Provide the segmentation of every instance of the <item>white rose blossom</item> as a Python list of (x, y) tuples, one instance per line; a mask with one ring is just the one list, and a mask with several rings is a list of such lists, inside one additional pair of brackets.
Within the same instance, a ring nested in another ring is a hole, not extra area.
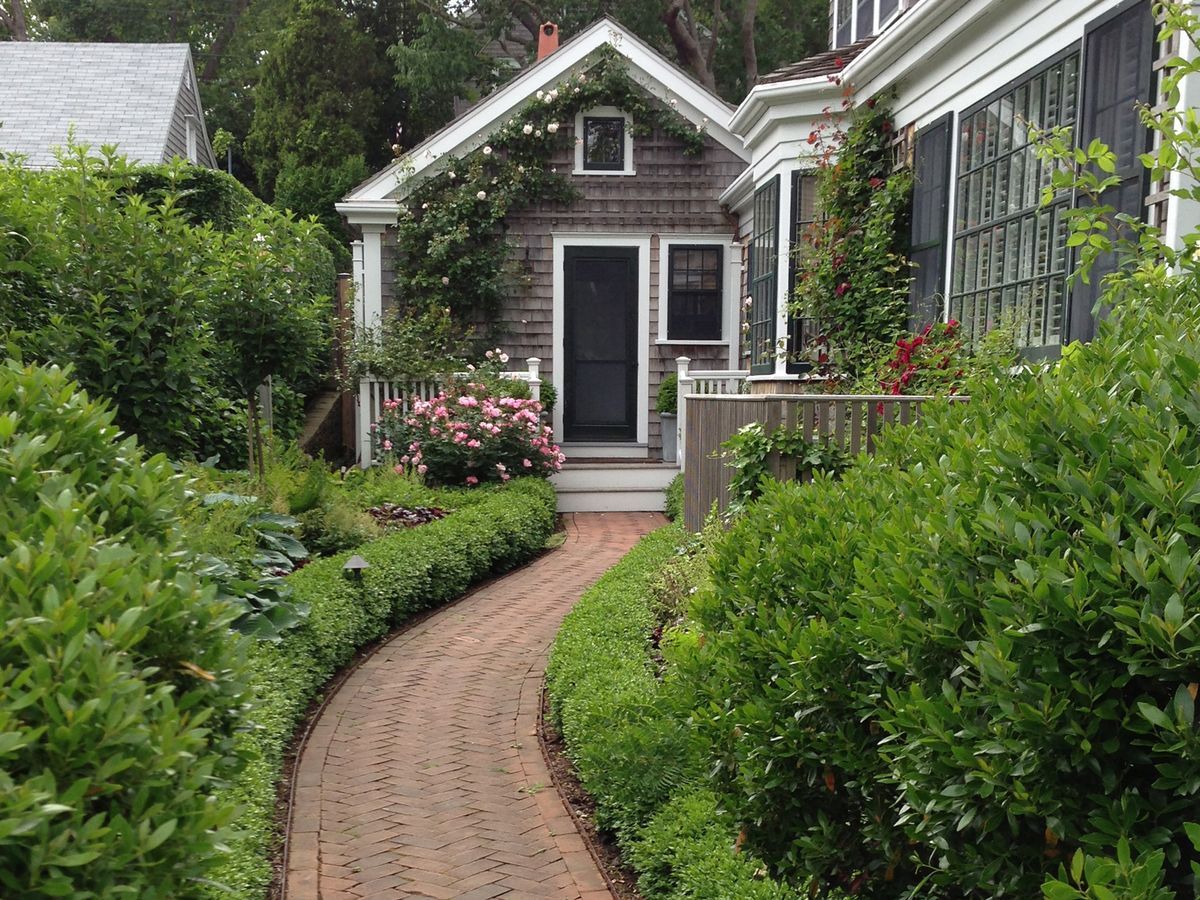
[(559, 127), (558, 123), (552, 122), (547, 125), (546, 129), (550, 134), (554, 134), (558, 131)]
[(532, 125), (527, 123), (524, 126), (522, 130), (525, 135), (531, 134), (534, 130)]
[(482, 201), (487, 199), (487, 195), (486, 191), (481, 190), (476, 195), (478, 200)]
[(491, 155), (493, 151), (491, 146), (483, 146), (483, 154), (486, 156)]

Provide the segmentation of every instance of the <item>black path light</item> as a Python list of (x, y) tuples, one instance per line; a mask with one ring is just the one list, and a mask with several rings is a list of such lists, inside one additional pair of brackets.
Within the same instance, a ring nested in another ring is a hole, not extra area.
[(355, 581), (361, 581), (363, 576), (362, 572), (371, 566), (362, 556), (356, 554), (350, 557), (343, 565), (343, 571), (348, 578)]

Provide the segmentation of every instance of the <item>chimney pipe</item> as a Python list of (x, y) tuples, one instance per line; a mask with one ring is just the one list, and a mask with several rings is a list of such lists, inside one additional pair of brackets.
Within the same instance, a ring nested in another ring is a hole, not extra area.
[(537, 59), (539, 61), (547, 57), (556, 51), (559, 45), (559, 30), (557, 25), (550, 22), (546, 22), (539, 28), (538, 50)]

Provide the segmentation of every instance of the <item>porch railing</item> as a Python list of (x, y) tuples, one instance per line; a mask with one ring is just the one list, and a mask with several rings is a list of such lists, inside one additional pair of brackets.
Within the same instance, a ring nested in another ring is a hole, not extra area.
[(676, 358), (678, 386), (677, 417), (676, 426), (678, 430), (677, 443), (677, 458), (682, 472), (686, 467), (686, 455), (688, 408), (688, 398), (694, 396), (719, 396), (740, 394), (750, 372), (741, 370), (690, 370), (691, 359), (685, 356)]
[[(877, 436), (891, 424), (915, 424), (920, 418), (922, 406), (933, 398), (921, 396), (863, 395), (691, 395), (686, 398), (687, 430), (681, 441), (681, 461), (685, 477), (684, 521), (690, 530), (699, 530), (714, 504), (721, 513), (727, 508), (732, 472), (721, 455), (721, 445), (744, 426), (759, 421), (769, 433), (782, 425), (800, 429), (806, 441), (827, 441), (840, 447), (849, 454), (874, 453)], [(794, 479), (798, 474), (793, 461), (774, 459), (777, 477)], [(686, 407), (681, 397), (680, 411)], [(952, 398), (961, 402), (968, 398)]]
[[(375, 462), (371, 425), (378, 421), (384, 409), (385, 402), (398, 401), (401, 414), (409, 412), (413, 403), (419, 400), (427, 401), (437, 396), (447, 379), (435, 379), (412, 383), (367, 377), (360, 380), (356, 407), (356, 433), (357, 437), (356, 458), (360, 468), (368, 468)], [(526, 382), (530, 385), (530, 397), (535, 400), (541, 400), (540, 358), (532, 357), (526, 360), (527, 370), (500, 373), (505, 377)], [(451, 377), (462, 379), (470, 377), (470, 372), (453, 373)]]

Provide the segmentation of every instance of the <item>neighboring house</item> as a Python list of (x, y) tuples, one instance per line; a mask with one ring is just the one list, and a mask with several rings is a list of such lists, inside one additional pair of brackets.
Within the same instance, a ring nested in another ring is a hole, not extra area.
[[(1022, 340), (1031, 356), (1053, 355), (1066, 343), (1094, 335), (1098, 276), (1088, 285), (1067, 283), (1072, 266), (1063, 214), (1072, 200), (1067, 194), (1048, 208), (1039, 208), (1040, 188), (1048, 183), (1048, 167), (1036, 159), (1026, 127), (1071, 126), (1080, 145), (1098, 137), (1118, 153), (1123, 184), (1108, 197), (1117, 210), (1157, 223), (1174, 242), (1200, 222), (1196, 205), (1167, 195), (1167, 185), (1152, 185), (1136, 156), (1150, 149), (1150, 134), (1138, 119), (1138, 104), (1155, 104), (1157, 63), (1179, 51), (1159, 45), (1150, 0), (831, 0), (832, 50), (762, 78), (733, 116), (729, 127), (744, 139), (752, 165), (720, 198), (740, 217), (740, 237), (751, 249), (745, 288), (752, 298), (747, 359), (756, 378), (776, 382), (802, 377), (777, 350), (777, 336), (804, 334), (807, 324), (788, 317), (787, 298), (797, 234), (819, 215), (814, 206), (814, 149), (807, 139), (828, 107), (839, 108), (845, 90), (858, 102), (891, 89), (900, 149), (912, 162), (916, 179), (910, 256), (917, 264), (910, 305), (914, 321), (945, 317), (960, 320), (969, 336), (977, 336), (1003, 319), (1026, 325)], [(1200, 105), (1198, 85), (1189, 84), (1181, 101), (1190, 108)]]
[(98, 152), (102, 146), (115, 145), (118, 153), (137, 163), (158, 164), (177, 158), (214, 169), (216, 162), (206, 130), (190, 49), (187, 44), (138, 44), (27, 42), (0, 42), (0, 153), (20, 155), (27, 166), (41, 168), (56, 166), (55, 149), (65, 147), (69, 138)]
[(735, 225), (717, 198), (747, 167), (744, 145), (726, 128), (733, 109), (619, 24), (604, 18), (558, 48), (411, 151), (407, 173), (396, 163), (354, 190), (337, 208), (363, 237), (355, 252), (360, 322), (369, 324), (394, 307), (390, 278), (396, 264), (392, 227), (407, 193), (425, 177), (441, 171), (445, 159), (469, 153), (538, 94), (593, 65), (607, 46), (622, 55), (632, 78), (707, 134), (702, 154), (688, 158), (680, 141), (657, 130), (647, 137), (634, 137), (626, 110), (606, 108), (585, 111), (562, 128), (589, 135), (588, 142), (573, 140), (552, 162), (583, 195), (571, 205), (544, 204), (512, 214), (506, 222), (517, 260), (528, 276), (502, 309), (503, 343), (516, 366), (529, 356), (542, 360), (542, 379), (551, 380), (560, 397), (554, 412), (554, 429), (570, 460), (592, 457), (659, 458), (661, 450), (661, 420), (653, 411), (658, 385), (680, 356), (689, 356), (703, 369), (727, 370), (736, 363), (739, 345), (738, 288), (742, 258)]

